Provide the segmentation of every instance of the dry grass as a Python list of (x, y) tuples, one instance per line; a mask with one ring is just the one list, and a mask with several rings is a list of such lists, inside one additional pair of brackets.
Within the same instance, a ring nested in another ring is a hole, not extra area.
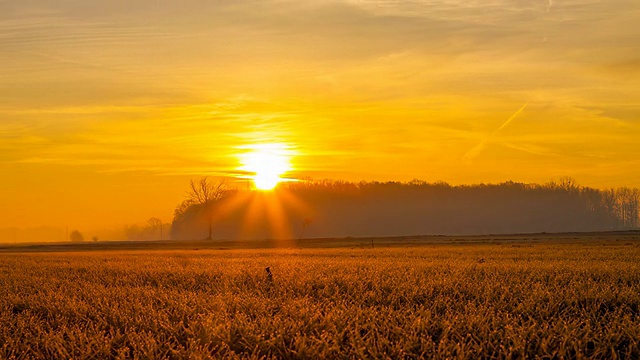
[[(78, 253), (0, 253), (0, 358), (207, 358), (211, 357), (352, 358), (627, 358), (640, 358), (640, 247), (638, 242), (607, 242), (490, 244), (434, 245), (406, 248), (353, 249), (152, 251), (102, 251)], [(265, 266), (271, 266), (273, 282), (266, 277)]]

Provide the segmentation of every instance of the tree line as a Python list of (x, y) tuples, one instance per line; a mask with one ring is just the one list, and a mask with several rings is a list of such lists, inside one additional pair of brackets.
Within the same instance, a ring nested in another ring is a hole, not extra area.
[(171, 237), (177, 239), (316, 237), (423, 235), (455, 235), (618, 230), (639, 229), (640, 190), (625, 187), (600, 189), (581, 186), (573, 179), (568, 177), (542, 184), (528, 184), (509, 181), (498, 184), (453, 185), (443, 182), (430, 183), (425, 181), (395, 182), (300, 181), (281, 184), (274, 192), (260, 192), (232, 189), (224, 182), (215, 182), (205, 178), (191, 182), (189, 197), (176, 208), (171, 228)]

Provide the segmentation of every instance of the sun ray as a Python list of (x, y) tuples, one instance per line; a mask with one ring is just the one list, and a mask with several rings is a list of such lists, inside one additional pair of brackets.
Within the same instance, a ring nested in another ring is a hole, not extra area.
[(277, 192), (275, 192), (265, 197), (266, 213), (266, 218), (269, 228), (270, 236), (275, 240), (288, 239), (292, 238), (290, 219), (283, 207), (282, 200)]

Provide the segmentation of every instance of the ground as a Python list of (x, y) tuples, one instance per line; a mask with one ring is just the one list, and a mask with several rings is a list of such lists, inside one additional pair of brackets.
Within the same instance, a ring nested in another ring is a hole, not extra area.
[[(640, 233), (623, 233), (454, 237), (415, 237), (372, 239), (331, 239), (250, 242), (216, 241), (133, 243), (128, 242), (15, 246), (1, 246), (0, 252), (0, 334), (0, 358), (263, 358), (522, 358), (639, 358), (640, 350)], [(273, 277), (268, 277), (265, 268), (270, 267)]]

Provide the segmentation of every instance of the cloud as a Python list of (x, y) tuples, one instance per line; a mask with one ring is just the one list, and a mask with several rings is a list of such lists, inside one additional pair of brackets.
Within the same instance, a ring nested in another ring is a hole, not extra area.
[[(625, 0), (602, 2), (586, 0), (546, 1), (469, 0), (389, 1), (257, 1), (241, 2), (189, 0), (180, 4), (143, 0), (132, 3), (119, 1), (63, 2), (44, 1), (0, 3), (0, 47), (8, 50), (0, 53), (0, 95), (3, 99), (0, 120), (33, 125), (26, 133), (6, 127), (3, 136), (14, 139), (3, 145), (5, 159), (41, 159), (99, 167), (101, 171), (147, 168), (160, 173), (170, 167), (200, 169), (199, 161), (210, 160), (214, 165), (232, 169), (234, 159), (226, 147), (266, 139), (294, 142), (318, 160), (309, 170), (344, 171), (338, 167), (357, 166), (345, 158), (406, 158), (415, 161), (458, 161), (470, 140), (486, 137), (483, 127), (500, 110), (522, 99), (532, 99), (551, 108), (531, 127), (553, 142), (553, 135), (544, 133), (555, 121), (563, 123), (566, 135), (595, 142), (586, 130), (596, 117), (582, 118), (584, 103), (602, 110), (598, 116), (612, 115), (620, 104), (633, 102), (638, 86), (602, 76), (604, 68), (620, 74), (634, 71), (637, 55), (628, 50), (637, 36), (638, 4)], [(462, 156), (467, 162), (477, 157), (512, 118)], [(619, 115), (632, 120), (634, 109)], [(122, 154), (134, 154), (129, 162)], [(381, 167), (380, 174), (391, 166)]]

